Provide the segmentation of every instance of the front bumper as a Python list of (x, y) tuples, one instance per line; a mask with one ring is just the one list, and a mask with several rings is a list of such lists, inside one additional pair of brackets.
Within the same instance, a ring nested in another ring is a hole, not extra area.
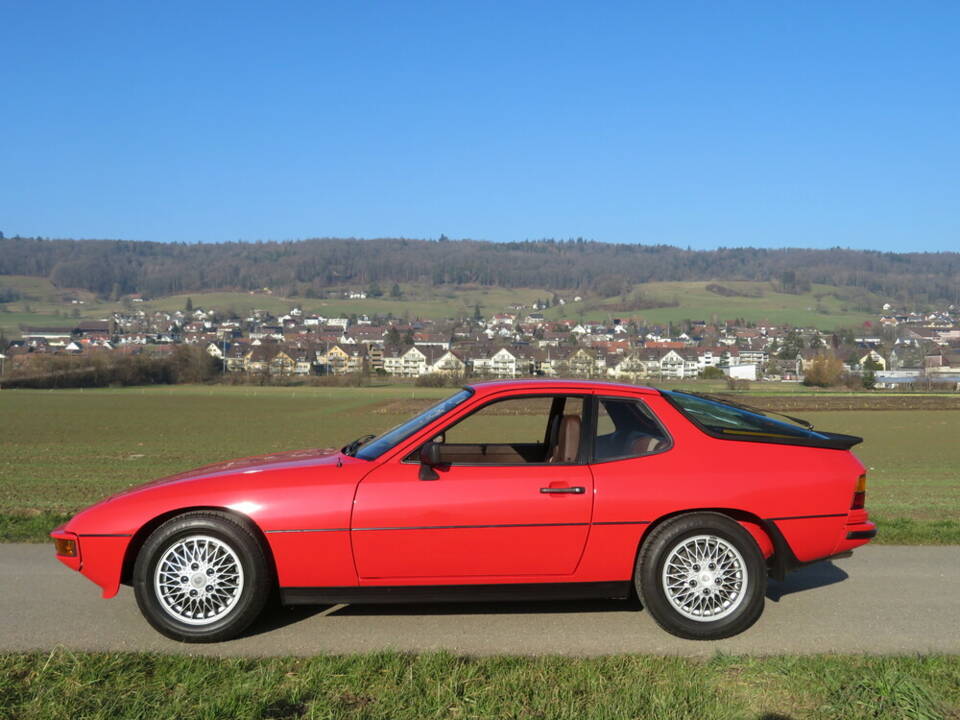
[(78, 571), (101, 588), (103, 598), (110, 598), (116, 595), (119, 589), (126, 551), (132, 538), (126, 534), (80, 534), (65, 530), (63, 525), (50, 532), (51, 538), (70, 540), (76, 543), (76, 556), (56, 555), (57, 559), (72, 570)]

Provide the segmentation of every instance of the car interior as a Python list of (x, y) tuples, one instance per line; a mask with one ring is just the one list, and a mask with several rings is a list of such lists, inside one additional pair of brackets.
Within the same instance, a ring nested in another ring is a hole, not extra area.
[(594, 443), (593, 456), (595, 460), (605, 460), (640, 456), (660, 451), (668, 446), (669, 441), (665, 433), (642, 402), (631, 400), (601, 398), (598, 404), (597, 433)]
[[(578, 462), (583, 438), (583, 421), (584, 399), (576, 396), (512, 398), (488, 404), (433, 439), (439, 446), (439, 456), (442, 464), (459, 465), (569, 464)], [(597, 433), (594, 443), (594, 459), (599, 460), (640, 456), (659, 451), (667, 446), (668, 440), (663, 430), (640, 402), (626, 399), (601, 399), (598, 404)], [(418, 456), (418, 450), (407, 459), (414, 462)]]

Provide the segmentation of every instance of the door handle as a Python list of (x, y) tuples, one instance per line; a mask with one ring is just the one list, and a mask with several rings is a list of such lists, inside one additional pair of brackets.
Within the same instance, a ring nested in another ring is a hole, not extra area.
[(540, 493), (545, 494), (585, 494), (585, 487), (581, 486), (575, 486), (573, 487), (544, 487), (540, 488)]

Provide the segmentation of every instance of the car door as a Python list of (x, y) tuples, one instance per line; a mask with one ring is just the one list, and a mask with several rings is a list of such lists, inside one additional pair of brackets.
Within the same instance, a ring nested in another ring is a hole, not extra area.
[(350, 527), (357, 572), (362, 580), (430, 578), (441, 584), (461, 578), (571, 575), (575, 571), (587, 540), (593, 500), (592, 477), (580, 451), (583, 444), (583, 398), (539, 393), (493, 400), (440, 434), (442, 463), (432, 479), (423, 479), (417, 449), (372, 471), (359, 483)]
[[(590, 468), (595, 484), (595, 500), (593, 522), (600, 526), (643, 523), (657, 517), (664, 511), (663, 497), (676, 497), (678, 486), (683, 486), (686, 477), (678, 473), (678, 463), (670, 458), (673, 440), (651, 406), (655, 401), (665, 406), (667, 401), (654, 397), (599, 397), (593, 399), (594, 407), (589, 414), (592, 418), (593, 433), (589, 447)], [(709, 464), (709, 458), (691, 459), (691, 467), (700, 468)]]

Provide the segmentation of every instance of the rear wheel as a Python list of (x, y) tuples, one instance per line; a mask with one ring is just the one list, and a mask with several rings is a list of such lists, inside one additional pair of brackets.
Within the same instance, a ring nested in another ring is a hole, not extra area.
[(260, 543), (249, 528), (226, 513), (210, 512), (192, 512), (173, 518), (160, 526), (149, 536), (138, 554), (134, 569), (133, 585), (140, 610), (151, 625), (164, 635), (185, 642), (210, 642), (226, 640), (238, 635), (258, 617), (270, 595), (272, 585), (269, 566)]
[(763, 556), (751, 535), (736, 522), (722, 514), (705, 512), (679, 516), (656, 528), (642, 546), (635, 573), (635, 581), (642, 603), (657, 623), (672, 634), (689, 639), (718, 639), (738, 634), (752, 625), (762, 613), (766, 588), (766, 574)]

